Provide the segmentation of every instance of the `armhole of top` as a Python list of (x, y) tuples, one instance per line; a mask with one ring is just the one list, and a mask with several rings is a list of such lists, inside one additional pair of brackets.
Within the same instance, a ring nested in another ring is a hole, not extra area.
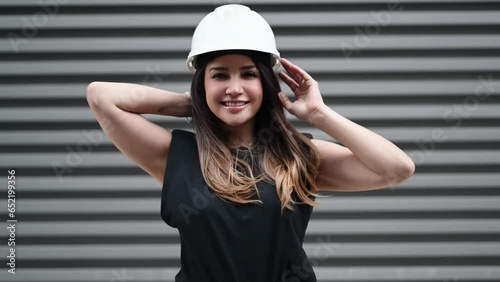
[(171, 133), (171, 139), (170, 146), (167, 157), (165, 167), (163, 182), (163, 186), (165, 186), (165, 184), (167, 181), (169, 169), (173, 164), (173, 159), (175, 158), (174, 151), (175, 153), (176, 142), (178, 130), (177, 129), (173, 129)]
[(178, 129), (172, 129), (171, 135), (172, 133), (170, 146), (166, 162), (166, 165), (164, 173), (164, 184), (166, 181), (170, 171), (174, 170), (173, 166), (177, 166), (181, 164), (177, 163), (178, 155), (183, 153), (183, 147), (186, 142), (186, 136), (187, 131)]
[[(302, 133), (300, 134), (302, 134), (311, 140), (312, 138), (313, 140), (313, 135), (309, 133), (300, 132)], [(316, 197), (314, 196), (310, 196), (308, 197), (314, 201), (316, 200)]]
[(303, 135), (310, 139), (314, 139), (313, 138), (312, 134), (308, 133), (302, 133)]
[[(185, 163), (190, 161), (194, 161), (195, 155), (190, 155), (186, 153), (190, 153), (195, 154), (191, 151), (197, 149), (196, 140), (194, 136), (194, 133), (186, 130), (178, 129), (174, 129), (172, 132), (171, 142), (167, 158), (166, 165), (164, 173), (164, 182), (165, 184), (169, 175), (175, 175), (175, 171), (185, 164)], [(184, 160), (181, 162), (178, 160)]]

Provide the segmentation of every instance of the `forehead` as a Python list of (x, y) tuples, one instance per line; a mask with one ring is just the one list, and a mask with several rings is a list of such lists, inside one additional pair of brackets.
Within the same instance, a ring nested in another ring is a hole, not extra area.
[(228, 54), (221, 56), (217, 57), (211, 61), (207, 64), (207, 69), (209, 69), (213, 67), (217, 67), (221, 66), (229, 68), (234, 67), (238, 68), (242, 66), (255, 65), (250, 57), (245, 55), (239, 54)]

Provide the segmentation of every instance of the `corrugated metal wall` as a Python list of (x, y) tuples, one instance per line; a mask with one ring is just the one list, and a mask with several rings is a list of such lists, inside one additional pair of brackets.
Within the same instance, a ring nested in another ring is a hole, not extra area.
[[(500, 3), (496, 1), (341, 1), (260, 0), (235, 2), (246, 4), (263, 15), (273, 26), (281, 54), (301, 66), (318, 80), (325, 100), (334, 110), (390, 139), (411, 155), (417, 165), (417, 172), (410, 181), (396, 187), (360, 193), (332, 193), (333, 197), (319, 200), (323, 205), (316, 209), (308, 229), (305, 246), (320, 281), (500, 281)], [(102, 133), (85, 100), (85, 87), (93, 80), (140, 83), (180, 92), (189, 90), (190, 76), (184, 63), (196, 23), (209, 11), (230, 1), (104, 0), (10, 0), (0, 2), (0, 143), (1, 188), (6, 188), (7, 169), (16, 169), (17, 183), (16, 275), (7, 274), (7, 265), (2, 264), (1, 281), (172, 281), (179, 268), (179, 241), (177, 232), (164, 224), (159, 215), (161, 186), (118, 152)], [(2, 197), (1, 255), (4, 263), (8, 254), (6, 221), (7, 199)], [(189, 128), (185, 120), (160, 116), (146, 116), (167, 128)], [(300, 131), (313, 133), (316, 138), (332, 139), (291, 117)]]

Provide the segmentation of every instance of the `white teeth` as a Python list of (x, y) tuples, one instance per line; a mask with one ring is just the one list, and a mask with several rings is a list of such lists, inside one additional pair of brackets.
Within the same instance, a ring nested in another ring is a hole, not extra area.
[(224, 105), (228, 107), (236, 107), (243, 106), (247, 103), (245, 102), (225, 102)]

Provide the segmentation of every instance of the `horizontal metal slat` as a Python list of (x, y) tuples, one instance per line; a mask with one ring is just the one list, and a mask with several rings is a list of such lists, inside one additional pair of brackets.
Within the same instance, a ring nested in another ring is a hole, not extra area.
[[(335, 196), (327, 198), (319, 198), (315, 201), (321, 205), (314, 208), (315, 212), (404, 212), (455, 211), (500, 211), (500, 196), (384, 196), (378, 197), (362, 196), (350, 197)], [(105, 199), (23, 199), (17, 206), (17, 214), (21, 215), (26, 214), (42, 214), (46, 213), (55, 214), (76, 214), (99, 213), (158, 213), (160, 205), (160, 197), (156, 198), (122, 199), (109, 198)]]
[(496, 266), (386, 266), (381, 267), (375, 266), (360, 266), (338, 267), (333, 266), (329, 267), (314, 268), (319, 281), (437, 281), (465, 281), (469, 280), (474, 281), (497, 281), (500, 276), (500, 268)]
[[(415, 128), (409, 127), (402, 128), (398, 127), (391, 128), (379, 127), (367, 127), (394, 142), (403, 142), (422, 143), (424, 147), (421, 148), (422, 154), (426, 155), (432, 153), (434, 146), (438, 145), (444, 142), (496, 142), (500, 140), (500, 129), (488, 127), (452, 127), (450, 123), (450, 127), (419, 127)], [(27, 145), (58, 145), (81, 146), (77, 149), (84, 151), (88, 145), (95, 147), (102, 145), (110, 145), (111, 141), (107, 137), (100, 128), (91, 130), (73, 130), (63, 131), (57, 130), (35, 131), (0, 131), (0, 145), (6, 146)], [(307, 132), (312, 134), (315, 139), (334, 141), (330, 136), (320, 130), (298, 126), (297, 129), (301, 132)], [(190, 130), (187, 127), (182, 129)], [(15, 129), (15, 124), (11, 126)]]
[[(429, 26), (452, 25), (500, 25), (500, 11), (441, 11), (437, 13), (433, 11), (407, 11), (403, 9), (390, 12), (388, 8), (384, 13), (383, 20), (378, 19), (372, 11), (352, 11), (328, 12), (323, 11), (283, 12), (259, 12), (273, 28), (302, 26), (300, 27), (349, 26), (365, 26), (372, 25), (380, 27), (384, 26)], [(51, 14), (45, 25), (39, 27), (39, 29), (94, 29), (131, 28), (193, 28), (207, 13), (150, 13), (146, 15), (142, 14), (80, 14), (73, 15)], [(26, 26), (26, 15), (5, 15), (0, 17), (0, 25), (5, 29), (21, 29)], [(387, 17), (391, 17), (388, 22)]]
[[(65, 1), (59, 0), (58, 3), (62, 6), (106, 6), (115, 5), (119, 6), (123, 5), (142, 6), (154, 6), (159, 5), (163, 6), (192, 5), (211, 5), (215, 7), (227, 3), (223, 1), (193, 0), (172, 0), (168, 1), (160, 0), (144, 0), (140, 1), (136, 0), (77, 0)], [(394, 3), (388, 0), (358, 0), (354, 2), (351, 0), (309, 0), (307, 4), (348, 4), (352, 5), (375, 4), (388, 4), (393, 3), (394, 6), (395, 3), (420, 4), (428, 4), (430, 0), (399, 0)], [(51, 2), (40, 2), (36, 0), (5, 0), (0, 3), (0, 7), (23, 6), (50, 6)], [(268, 5), (283, 4), (304, 4), (304, 2), (300, 0), (238, 0), (237, 4), (243, 4), (248, 5), (257, 4), (261, 5), (264, 4)], [(468, 3), (472, 0), (436, 0), (432, 2), (437, 4), (446, 3)], [(495, 3), (496, 0), (478, 0), (477, 3)]]
[(427, 50), (446, 49), (457, 50), (480, 49), (496, 49), (500, 48), (500, 38), (494, 35), (453, 35), (449, 34), (443, 35), (416, 35), (406, 34), (390, 35), (376, 34), (376, 36), (368, 36), (368, 32), (362, 33), (357, 30), (356, 34), (352, 35), (313, 35), (291, 36), (276, 36), (277, 46), (280, 51), (301, 51), (305, 50), (322, 51), (343, 51), (343, 54), (349, 54), (351, 49), (353, 56), (365, 51), (376, 50), (389, 50), (393, 51), (400, 50), (410, 51), (417, 50)]
[(160, 184), (151, 176), (120, 176), (120, 177), (105, 175), (107, 176), (65, 176), (63, 180), (61, 181), (56, 177), (50, 175), (38, 176), (34, 177), (30, 176), (17, 177), (16, 181), (20, 187), (23, 187), (23, 192), (29, 193), (30, 192), (70, 192), (89, 191), (110, 192), (121, 192), (128, 191), (147, 192), (156, 191), (160, 192), (162, 188)]
[[(326, 104), (328, 106), (341, 115), (349, 119), (393, 120), (427, 120), (431, 119), (444, 120), (448, 121), (453, 126), (458, 120), (469, 119), (483, 119), (500, 118), (500, 104), (481, 104), (478, 99), (474, 104), (455, 105), (439, 104), (428, 104), (412, 105), (414, 104), (386, 105), (361, 104), (353, 105), (336, 105)], [(0, 119), (3, 122), (55, 122), (59, 121), (72, 122), (80, 121), (90, 122), (97, 122), (95, 117), (89, 107), (47, 107), (43, 108), (37, 107), (15, 107), (0, 110)], [(149, 114), (143, 114), (144, 117), (151, 121), (158, 122), (172, 122), (182, 120), (183, 118), (169, 116)], [(290, 121), (299, 120), (287, 112), (287, 116)]]
[[(425, 234), (495, 234), (500, 233), (500, 219), (448, 219), (409, 219), (349, 220), (344, 219), (314, 220), (310, 221), (306, 234), (313, 236), (324, 234), (337, 235), (356, 234), (360, 235), (373, 234), (410, 234), (414, 235)], [(88, 221), (77, 221), (33, 222), (22, 222), (22, 236), (122, 236), (126, 234), (130, 236), (169, 236), (178, 235), (177, 229), (172, 228), (165, 224), (158, 214), (158, 220)], [(5, 237), (8, 229), (1, 229), (0, 234)]]
[(497, 234), (500, 230), (500, 224), (497, 226), (492, 226), (487, 224), (499, 224), (494, 222), (497, 220), (481, 219), (414, 219), (410, 220), (404, 219), (386, 220), (310, 220), (306, 234), (313, 236), (316, 234), (356, 234), (360, 235), (365, 234), (410, 234), (414, 235), (423, 234), (454, 234), (458, 233), (465, 234)]
[[(60, 168), (65, 166), (74, 167), (102, 167), (135, 167), (136, 165), (123, 154), (119, 152), (101, 152), (97, 153), (87, 152), (83, 149), (79, 152), (55, 153), (6, 153), (0, 154), (0, 158), (3, 160), (1, 166), (15, 167), (19, 169), (29, 167), (56, 167)], [(405, 150), (407, 154), (416, 158), (418, 157), (418, 164), (433, 165), (500, 165), (500, 150), (436, 150), (420, 158), (421, 151), (409, 150)]]
[[(67, 122), (86, 121), (97, 122), (95, 117), (89, 107), (67, 107), (63, 108), (57, 107), (48, 107), (44, 108), (36, 107), (25, 108), (17, 107), (16, 108), (4, 109), (0, 112), (0, 119), (3, 122), (60, 122), (62, 121)], [(148, 115), (148, 119), (156, 122), (160, 121), (165, 122), (171, 122), (182, 119), (176, 117), (157, 115)], [(29, 112), (29, 116), (25, 114)]]
[[(429, 154), (434, 150), (432, 146), (438, 145), (444, 142), (496, 142), (500, 141), (500, 128), (482, 127), (451, 127), (451, 123), (449, 127), (376, 127), (366, 127), (369, 129), (385, 137), (393, 142), (401, 142), (422, 143), (427, 144), (421, 148), (422, 154)], [(8, 130), (0, 131), (0, 146), (39, 146), (58, 145), (79, 146), (78, 150), (94, 150), (97, 146), (111, 145), (111, 142), (101, 129), (93, 129), (91, 130), (52, 130), (36, 131), (28, 130), (20, 131), (16, 130), (12, 131)], [(311, 133), (315, 139), (334, 141), (330, 136), (320, 130), (302, 127), (296, 127), (301, 132)], [(170, 130), (176, 129), (174, 128), (167, 128)], [(192, 130), (187, 127), (186, 130)]]
[[(484, 165), (500, 163), (500, 150), (437, 150), (432, 153), (426, 155), (423, 161), (418, 163), (424, 164), (441, 165), (452, 165), (456, 164), (465, 165), (484, 164)], [(422, 151), (416, 150), (407, 150), (408, 154), (413, 157)]]
[[(427, 281), (460, 281), (464, 280), (479, 281), (497, 281), (500, 276), (500, 267), (496, 266), (363, 266), (337, 267), (334, 266), (330, 267), (313, 267), (319, 282), (346, 281)], [(96, 268), (87, 267), (87, 268), (70, 269), (58, 268), (45, 268), (25, 269), (13, 275), (9, 274), (0, 274), (1, 277), (9, 275), (9, 281), (16, 282), (34, 281), (45, 282), (58, 282), (79, 281), (83, 282), (92, 281), (98, 282), (121, 281), (144, 281), (173, 282), (176, 274), (179, 272), (179, 267), (169, 267), (153, 268), (139, 267), (135, 268), (129, 267), (106, 268), (102, 267)]]
[(106, 152), (93, 153), (89, 152), (87, 153), (83, 152), (77, 153), (27, 153), (16, 153), (0, 154), (2, 161), (2, 166), (6, 165), (20, 169), (28, 167), (56, 167), (60, 168), (65, 166), (70, 167), (120, 167), (126, 167), (137, 166), (123, 154), (119, 152), (114, 152), (110, 153)]
[[(500, 128), (482, 127), (472, 128), (474, 127), (453, 127), (457, 120), (450, 121), (450, 126), (444, 127), (421, 128), (419, 127), (393, 128), (369, 127), (373, 131), (389, 139), (394, 142), (407, 142), (424, 145), (420, 150), (422, 155), (432, 154), (436, 146), (444, 142), (496, 142), (500, 141)], [(335, 141), (335, 140), (322, 131), (308, 127), (298, 127), (297, 129), (301, 132), (307, 132), (312, 134), (315, 139), (319, 139), (331, 141)]]
[[(110, 192), (118, 192), (133, 191), (142, 192), (161, 191), (161, 185), (150, 176), (123, 176), (117, 177), (112, 175), (100, 176), (65, 176), (63, 181), (52, 175), (44, 176), (25, 176), (19, 177), (15, 180), (25, 193), (36, 192), (82, 192), (89, 191)], [(400, 184), (395, 188), (394, 192), (395, 196), (399, 190), (432, 188), (433, 189), (443, 189), (458, 190), (488, 188), (498, 188), (500, 181), (500, 173), (417, 173), (408, 180)]]
[[(317, 79), (323, 96), (326, 97), (347, 97), (366, 96), (370, 97), (391, 96), (399, 97), (416, 96), (438, 96), (475, 95), (482, 98), (497, 97), (500, 95), (500, 81), (485, 75), (473, 80), (464, 79), (456, 80), (435, 79), (437, 80), (381, 80), (359, 79), (354, 83), (350, 80), (336, 80), (334, 81)], [(0, 99), (76, 99), (84, 99), (87, 87), (89, 83), (39, 84), (4, 84), (0, 85)], [(190, 81), (182, 82), (168, 81), (168, 75), (166, 78), (162, 77), (157, 81), (145, 75), (144, 80), (138, 84), (149, 85), (158, 88), (182, 93), (190, 89)], [(291, 93), (286, 85), (281, 81), (281, 88), (287, 93)]]
[[(458, 11), (441, 11), (437, 13), (434, 11), (405, 11), (403, 7), (400, 11), (394, 10), (389, 12), (389, 9), (381, 11), (380, 13), (391, 19), (382, 21), (374, 16), (374, 12), (364, 13), (366, 12), (305, 12), (271, 13), (260, 13), (269, 23), (273, 27), (293, 27), (298, 26), (305, 27), (328, 26), (369, 26), (373, 25), (380, 28), (390, 26), (420, 26), (461, 25), (494, 25), (500, 22), (499, 16), (500, 11), (468, 11), (464, 12)], [(290, 22), (290, 18), (295, 19)]]
[(9, 274), (6, 270), (0, 273), (0, 278), (2, 281), (23, 282), (31, 281), (44, 282), (68, 282), (73, 281), (86, 282), (91, 281), (95, 282), (126, 281), (143, 281), (174, 282), (175, 276), (179, 271), (179, 267), (175, 267), (147, 268), (143, 267), (137, 268), (128, 268), (122, 267), (112, 268), (100, 267), (96, 268), (88, 267), (66, 268), (58, 267), (56, 268), (25, 268), (21, 271), (17, 271), (15, 275)]
[[(39, 30), (52, 29), (100, 29), (123, 28), (161, 28), (194, 28), (196, 25), (205, 15), (200, 13), (177, 13), (173, 14), (165, 13), (163, 14), (158, 13), (154, 14), (149, 14), (146, 16), (142, 14), (80, 14), (75, 15), (51, 14), (45, 25), (39, 27)], [(26, 15), (2, 15), (0, 18), (0, 25), (5, 29), (23, 29), (26, 25)]]
[[(310, 35), (298, 36), (276, 35), (277, 46), (280, 52), (299, 51), (340, 51), (355, 50), (354, 56), (360, 51), (377, 50), (430, 50), (445, 49), (449, 50), (488, 49), (500, 49), (500, 37), (495, 35), (380, 35), (369, 37), (359, 34), (352, 35)], [(88, 38), (30, 38), (30, 40), (17, 45), (14, 49), (10, 39), (0, 39), (0, 52), (21, 54), (26, 53), (77, 53), (132, 52), (184, 52), (188, 53), (191, 45), (191, 35), (187, 36), (149, 37), (133, 37), (93, 38), (90, 43)]]
[[(496, 57), (463, 57), (451, 58), (444, 57), (440, 58), (351, 58), (349, 62), (344, 58), (315, 58), (301, 59), (289, 58), (291, 62), (301, 67), (309, 73), (376, 73), (399, 72), (494, 72), (500, 71), (500, 60)], [(186, 67), (185, 59), (170, 59), (164, 60), (143, 59), (120, 60), (84, 60), (52, 61), (0, 62), (0, 76), (19, 76), (42, 75), (52, 76), (81, 75), (120, 75), (137, 75), (144, 74), (145, 77), (153, 72), (159, 76), (165, 76), (173, 74), (188, 74), (189, 72)]]
[[(435, 243), (431, 242), (379, 243), (366, 243), (362, 242), (350, 243), (321, 242), (315, 243), (305, 243), (304, 248), (310, 259), (334, 259), (362, 257), (367, 258), (397, 258), (402, 256), (411, 258), (426, 257), (453, 257), (500, 256), (500, 244), (493, 242), (479, 242), (449, 243), (443, 242)], [(17, 247), (18, 251), (23, 253), (23, 259), (36, 259), (41, 261), (57, 259), (106, 259), (180, 259), (180, 246), (168, 244), (127, 244), (125, 248), (123, 245), (65, 245), (21, 246)]]
[(456, 189), (493, 188), (498, 188), (500, 181), (500, 173), (441, 173), (437, 174), (433, 173), (417, 173), (414, 175), (407, 181), (397, 186), (404, 189), (406, 187), (418, 189), (427, 188), (435, 189), (433, 188), (456, 190)]
[[(500, 267), (496, 266), (383, 266), (317, 267), (313, 267), (319, 282), (346, 281), (429, 281), (459, 281), (463, 280), (484, 281), (497, 281), (500, 276)], [(92, 268), (46, 268), (24, 269), (15, 275), (7, 274), (6, 271), (0, 275), (0, 277), (10, 277), (8, 281), (17, 282), (25, 281), (56, 282), (78, 281), (82, 282), (93, 281), (98, 282), (121, 281), (133, 280), (136, 281), (152, 281), (173, 282), (176, 274), (180, 271), (179, 267), (163, 267), (159, 268), (147, 267), (140, 267)]]

